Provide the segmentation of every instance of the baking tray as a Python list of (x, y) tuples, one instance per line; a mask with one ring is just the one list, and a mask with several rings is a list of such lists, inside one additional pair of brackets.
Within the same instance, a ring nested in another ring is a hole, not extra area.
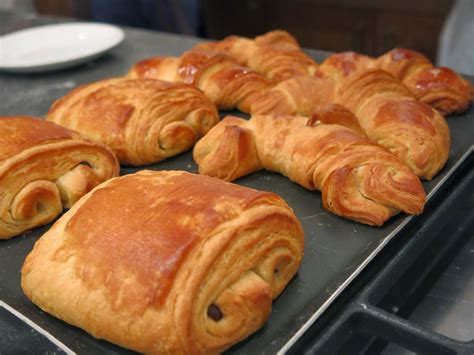
[[(400, 232), (413, 217), (401, 214), (391, 219), (381, 228), (371, 227), (340, 218), (324, 210), (319, 191), (311, 192), (276, 173), (261, 171), (239, 179), (236, 183), (257, 189), (275, 192), (284, 198), (292, 208), (302, 223), (306, 235), (304, 257), (298, 273), (278, 299), (274, 303), (272, 313), (262, 329), (247, 339), (230, 349), (227, 353), (284, 353), (291, 345), (324, 311), (331, 303), (385, 245)], [(122, 75), (138, 60), (154, 55), (178, 55), (201, 41), (193, 38), (125, 28), (125, 41), (104, 57), (83, 66), (49, 74), (23, 75), (0, 74), (1, 115), (26, 114), (40, 116), (44, 115), (53, 101), (80, 84), (109, 77)], [(20, 270), (24, 259), (36, 241), (50, 226), (44, 226), (7, 241), (0, 241), (0, 300), (48, 332), (72, 351), (80, 353), (125, 353), (129, 352), (106, 342), (95, 339), (86, 333), (46, 314), (33, 305), (23, 294), (20, 287)], [(452, 137), (452, 146), (448, 162), (440, 174), (431, 181), (422, 183), (430, 198), (469, 153), (473, 151), (474, 137), (474, 111), (472, 107), (469, 112), (448, 119)], [(160, 163), (144, 167), (152, 170), (177, 169), (196, 172), (197, 168), (192, 159), (190, 151)], [(7, 23), (3, 30), (54, 22), (51, 18), (26, 18), (0, 12), (0, 22)], [(328, 53), (309, 50), (309, 54), (320, 62)], [(0, 351), (11, 349), (12, 340), (0, 340)], [(140, 169), (122, 168), (122, 174), (132, 173)], [(428, 203), (426, 208), (437, 208)]]

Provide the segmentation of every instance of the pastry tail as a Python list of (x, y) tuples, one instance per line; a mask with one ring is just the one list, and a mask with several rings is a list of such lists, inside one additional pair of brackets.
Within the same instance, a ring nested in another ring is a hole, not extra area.
[(202, 139), (196, 145), (193, 153), (195, 161), (199, 164), (199, 173), (231, 181), (255, 171), (262, 169), (262, 165), (259, 161), (252, 130), (243, 126), (246, 121), (238, 118), (228, 117), (216, 126)]
[(348, 217), (362, 223), (380, 226), (392, 216), (401, 211), (411, 214), (420, 214), (423, 210), (426, 196), (420, 181), (412, 172), (405, 168), (395, 168), (383, 162), (370, 162), (370, 163), (353, 167), (345, 166), (331, 172), (324, 184), (322, 192), (323, 196), (323, 203), (326, 208), (341, 216)]

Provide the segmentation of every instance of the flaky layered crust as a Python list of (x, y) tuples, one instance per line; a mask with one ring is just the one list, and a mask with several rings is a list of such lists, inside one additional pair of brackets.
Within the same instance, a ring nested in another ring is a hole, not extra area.
[(243, 65), (255, 70), (263, 74), (275, 83), (300, 75), (313, 75), (317, 68), (317, 63), (310, 57), (303, 52), (296, 39), (287, 32), (278, 30), (276, 31), (271, 31), (254, 39), (236, 36), (230, 36), (221, 41), (200, 44), (195, 48), (213, 51), (225, 54), (231, 57)]
[(473, 98), (474, 89), (471, 84), (451, 69), (444, 67), (436, 67), (422, 54), (412, 50), (401, 48), (396, 48), (377, 58), (368, 57), (354, 52), (345, 52), (332, 55), (325, 60), (317, 70), (321, 73), (339, 81), (351, 74), (371, 70), (378, 69), (386, 71), (402, 82), (418, 100), (427, 104), (436, 109), (443, 115), (463, 112), (468, 108)]
[[(404, 83), (417, 99), (440, 111), (443, 115), (462, 112), (467, 109), (474, 98), (474, 87), (451, 69), (444, 67), (436, 67), (423, 55), (415, 51), (403, 48), (396, 48), (379, 57), (374, 58), (353, 52), (342, 52), (328, 58), (323, 64), (331, 64), (324, 71), (338, 81), (350, 73), (372, 69), (380, 69), (388, 72)], [(230, 36), (220, 41), (200, 44), (196, 48), (216, 51), (230, 56), (242, 65), (247, 66), (265, 75), (276, 83), (302, 75), (313, 76), (318, 68), (317, 63), (303, 53), (296, 39), (287, 32), (278, 30), (269, 32), (254, 39), (237, 36)], [(332, 71), (334, 67), (338, 68)]]
[[(449, 128), (445, 120), (438, 111), (417, 100), (399, 80), (383, 70), (371, 69), (370, 58), (352, 53), (345, 53), (331, 56), (319, 66), (317, 77), (298, 77), (282, 82), (256, 100), (251, 109), (252, 114), (293, 115), (309, 116), (313, 110), (330, 103), (338, 104), (350, 110), (355, 116), (363, 132), (373, 141), (387, 148), (409, 166), (415, 174), (424, 179), (429, 180), (441, 170), (449, 157), (450, 139)], [(337, 114), (333, 116), (333, 121), (344, 125), (344, 117), (336, 118)]]
[(27, 116), (0, 117), (0, 239), (7, 239), (40, 225), (47, 224), (56, 218), (64, 208), (69, 208), (81, 197), (98, 184), (119, 174), (118, 161), (112, 152), (106, 147), (88, 140), (76, 133), (50, 122)]
[(48, 120), (77, 131), (109, 146), (115, 152), (121, 163), (132, 165), (143, 165), (157, 162), (187, 150), (219, 120), (218, 113), (211, 101), (199, 90), (186, 84), (165, 82), (157, 80), (145, 79), (113, 78), (80, 86), (53, 104), (47, 116)]
[(372, 70), (352, 76), (342, 82), (337, 97), (336, 102), (342, 103), (356, 115), (362, 128), (370, 139), (387, 148), (409, 166), (413, 172), (421, 178), (429, 180), (437, 174), (445, 164), (449, 156), (450, 142), (450, 135), (449, 128), (445, 120), (438, 111), (425, 104), (414, 99), (405, 87), (394, 78), (386, 72), (379, 70)]
[[(201, 173), (230, 181), (263, 168), (281, 173), (309, 190), (319, 189), (322, 193), (323, 206), (327, 209), (340, 216), (371, 225), (381, 225), (400, 210), (412, 214), (418, 214), (422, 212), (425, 200), (425, 194), (418, 178), (396, 157), (385, 149), (373, 143), (353, 130), (337, 124), (324, 124), (323, 121), (333, 122), (331, 111), (344, 111), (343, 107), (335, 107), (315, 114), (312, 118), (276, 116), (254, 116), (248, 121), (236, 117), (228, 116), (217, 125), (195, 146), (193, 154)], [(356, 127), (355, 119), (345, 118)], [(351, 116), (350, 112), (345, 111), (346, 116)]]
[(139, 62), (132, 67), (127, 76), (133, 78), (147, 78), (163, 80), (173, 82), (181, 82), (193, 85), (203, 91), (219, 109), (228, 110), (236, 108), (244, 112), (250, 112), (251, 105), (257, 96), (266, 91), (272, 86), (270, 81), (263, 75), (253, 70), (240, 66), (228, 56), (210, 51), (195, 50), (186, 52), (180, 57), (153, 57)]
[(28, 297), (45, 311), (85, 330), (97, 338), (102, 338), (131, 349), (148, 353), (213, 353), (222, 351), (260, 328), (270, 313), (272, 300), (277, 297), (296, 272), (303, 252), (303, 231), (296, 217), (283, 200), (276, 195), (239, 186), (207, 177), (181, 172), (142, 172), (114, 179), (98, 187), (82, 199), (53, 226), (36, 244), (22, 267), (22, 287)]
[(375, 60), (374, 67), (388, 71), (404, 83), (419, 101), (426, 103), (440, 111), (443, 114), (460, 113), (466, 110), (469, 106), (474, 96), (474, 89), (471, 84), (451, 69), (444, 67), (436, 67), (423, 55), (415, 51), (401, 48), (395, 48)]

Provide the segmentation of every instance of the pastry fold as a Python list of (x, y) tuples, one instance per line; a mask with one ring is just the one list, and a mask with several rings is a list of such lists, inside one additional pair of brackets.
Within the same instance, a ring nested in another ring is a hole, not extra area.
[(146, 79), (113, 78), (80, 86), (53, 104), (47, 115), (47, 119), (88, 136), (109, 146), (116, 154), (120, 162), (127, 165), (143, 165), (158, 162), (187, 150), (214, 125), (218, 122), (219, 118), (216, 108), (204, 94), (190, 85)]
[(286, 203), (275, 194), (258, 191), (208, 177), (175, 171), (146, 171), (113, 179), (99, 186), (83, 198), (42, 236), (26, 259), (22, 269), (22, 287), (26, 295), (43, 310), (71, 324), (82, 328), (94, 336), (140, 352), (196, 354), (221, 352), (261, 327), (270, 313), (272, 300), (279, 295), (296, 272), (302, 257), (304, 237), (300, 223)]
[(228, 56), (210, 51), (195, 50), (186, 52), (180, 57), (155, 57), (143, 60), (135, 64), (128, 73), (128, 77), (135, 78), (146, 78), (163, 80), (171, 82), (180, 82), (192, 85), (200, 89), (220, 110), (230, 110), (236, 108), (244, 112), (250, 112), (250, 107), (256, 96), (271, 88), (272, 84), (265, 76), (253, 70), (240, 66)]
[(49, 223), (57, 217), (64, 208), (69, 208), (80, 198), (98, 184), (119, 174), (119, 167), (117, 159), (111, 150), (104, 146), (90, 141), (76, 133), (50, 122), (27, 116), (0, 117), (0, 239), (7, 239), (20, 234), (35, 227)]
[[(373, 143), (352, 129), (334, 123), (331, 111), (339, 113), (343, 110), (348, 117), (351, 113), (339, 106), (334, 106), (316, 113), (309, 119), (302, 117), (255, 115), (248, 121), (236, 117), (228, 116), (217, 125), (195, 146), (193, 154), (200, 173), (231, 181), (245, 175), (263, 168), (283, 174), (295, 182), (310, 190), (321, 190), (324, 208), (340, 216), (371, 225), (381, 225), (392, 216), (401, 211), (411, 214), (418, 214), (422, 212), (426, 197), (419, 179), (394, 155), (387, 150)], [(356, 122), (346, 117), (342, 121)]]
[(362, 131), (373, 141), (385, 147), (395, 154), (421, 178), (429, 180), (440, 171), (448, 159), (450, 146), (450, 138), (449, 127), (440, 113), (426, 104), (418, 101), (400, 81), (384, 70), (366, 69), (370, 62), (367, 57), (346, 53), (331, 56), (319, 66), (317, 77), (297, 77), (282, 82), (258, 98), (254, 103), (251, 110), (252, 114), (295, 115), (310, 116), (312, 111), (323, 105), (334, 103), (345, 107), (354, 114)]

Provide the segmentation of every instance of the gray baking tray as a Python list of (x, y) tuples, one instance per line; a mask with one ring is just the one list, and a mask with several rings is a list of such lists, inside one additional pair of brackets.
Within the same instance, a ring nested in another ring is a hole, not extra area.
[[(261, 171), (235, 181), (248, 187), (275, 192), (284, 198), (293, 209), (303, 225), (306, 237), (304, 258), (298, 273), (282, 294), (274, 303), (272, 313), (263, 328), (246, 340), (230, 349), (228, 353), (283, 353), (324, 311), (331, 303), (389, 241), (413, 218), (403, 214), (396, 216), (380, 228), (366, 226), (340, 218), (324, 210), (319, 192), (311, 192), (275, 173)], [(75, 68), (53, 73), (29, 75), (0, 74), (0, 115), (14, 115), (21, 114), (43, 116), (53, 101), (80, 84), (123, 74), (138, 60), (155, 55), (178, 55), (198, 43), (198, 39), (125, 28), (125, 41), (107, 55), (91, 63)], [(50, 226), (44, 226), (7, 241), (0, 241), (0, 300), (53, 336), (58, 343), (77, 353), (127, 353), (127, 351), (104, 341), (97, 340), (86, 333), (46, 314), (33, 305), (23, 294), (20, 287), (20, 271), (23, 261), (35, 242)], [(452, 146), (449, 160), (440, 174), (431, 181), (423, 184), (430, 198), (468, 154), (473, 151), (474, 137), (474, 111), (471, 107), (469, 112), (448, 119), (452, 137)], [(178, 169), (197, 172), (190, 151), (163, 162), (145, 167), (149, 169)], [(3, 31), (56, 21), (48, 18), (31, 18), (15, 16), (0, 12), (0, 22), (7, 25)], [(0, 338), (0, 353), (9, 350), (15, 340)], [(319, 61), (325, 57), (326, 52), (308, 50), (309, 54)], [(124, 167), (121, 174), (131, 173), (140, 169)], [(429, 204), (427, 208), (437, 208)]]

